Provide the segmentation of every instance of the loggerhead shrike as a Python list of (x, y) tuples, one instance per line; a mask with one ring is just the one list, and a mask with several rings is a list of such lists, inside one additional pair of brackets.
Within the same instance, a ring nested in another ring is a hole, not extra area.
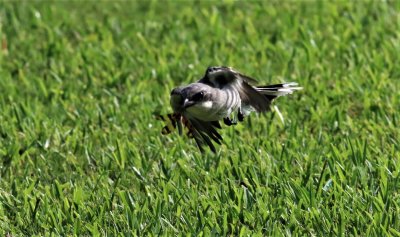
[(189, 136), (194, 138), (200, 150), (203, 151), (202, 146), (206, 144), (215, 152), (215, 148), (211, 140), (221, 145), (222, 138), (216, 129), (221, 127), (218, 121), (223, 120), (226, 125), (230, 126), (242, 121), (250, 112), (255, 111), (260, 113), (268, 111), (273, 100), (277, 97), (289, 94), (302, 88), (297, 86), (297, 83), (287, 83), (256, 87), (251, 85), (256, 83), (257, 81), (236, 71), (230, 67), (220, 66), (207, 67), (204, 77), (197, 82), (185, 86), (174, 88), (171, 92), (170, 102), (173, 109), (179, 131), (181, 133), (181, 121), (189, 130)]

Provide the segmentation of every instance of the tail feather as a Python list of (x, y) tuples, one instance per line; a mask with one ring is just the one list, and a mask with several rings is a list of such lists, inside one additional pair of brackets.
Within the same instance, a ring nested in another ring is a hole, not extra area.
[(263, 86), (256, 87), (256, 90), (260, 93), (266, 96), (268, 99), (272, 100), (276, 98), (277, 97), (286, 95), (291, 94), (295, 91), (303, 89), (301, 88), (303, 87), (299, 87), (297, 83), (293, 82), (289, 82), (291, 83), (286, 83), (278, 84)]

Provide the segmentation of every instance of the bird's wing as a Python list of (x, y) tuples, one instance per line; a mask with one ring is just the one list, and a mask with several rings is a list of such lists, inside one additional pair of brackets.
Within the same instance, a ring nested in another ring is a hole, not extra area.
[(269, 110), (272, 100), (262, 94), (254, 87), (251, 85), (257, 84), (256, 80), (250, 77), (240, 73), (233, 70), (232, 71), (237, 75), (235, 76), (239, 79), (238, 82), (241, 82), (236, 87), (243, 103), (252, 107), (258, 112), (265, 112)]
[(249, 105), (254, 108), (257, 112), (264, 112), (268, 111), (271, 103), (271, 100), (267, 97), (263, 95), (254, 88), (254, 87), (243, 81), (240, 86), (237, 87), (239, 94), (243, 104)]
[(204, 145), (208, 145), (213, 152), (216, 152), (215, 145), (214, 147), (213, 141), (220, 145), (221, 145), (221, 141), (223, 140), (221, 136), (216, 129), (222, 128), (221, 127), (218, 121), (210, 121), (212, 122), (207, 121), (203, 121), (193, 118), (189, 118), (188, 120), (192, 128), (191, 132), (199, 148), (202, 153), (204, 151), (202, 147)]
[(256, 90), (251, 84), (255, 84), (258, 82), (252, 78), (240, 73), (230, 67), (220, 66), (217, 67), (208, 67), (203, 78), (198, 82), (207, 84), (213, 87), (221, 89), (229, 87), (233, 88), (237, 90), (243, 103), (252, 107), (258, 112), (263, 112), (268, 111), (271, 101)]
[(224, 66), (211, 66), (213, 67), (208, 67), (203, 78), (198, 82), (203, 83), (204, 83), (216, 88), (220, 88), (221, 89), (226, 86), (232, 83), (236, 83), (237, 79), (242, 80), (250, 84), (256, 84), (257, 82), (256, 80), (252, 78), (242, 74), (234, 70), (233, 68)]
[(187, 136), (190, 138), (194, 138), (201, 152), (204, 152), (203, 146), (208, 145), (213, 152), (216, 152), (215, 145), (214, 147), (213, 141), (220, 145), (223, 139), (216, 129), (222, 129), (218, 121), (211, 121), (207, 122), (203, 121), (193, 118), (189, 119), (182, 115), (177, 113), (171, 114), (162, 115), (155, 111), (154, 115), (156, 119), (164, 121), (166, 125), (162, 128), (162, 134), (165, 135), (172, 133), (178, 126), (179, 134), (182, 135), (182, 124), (187, 130)]

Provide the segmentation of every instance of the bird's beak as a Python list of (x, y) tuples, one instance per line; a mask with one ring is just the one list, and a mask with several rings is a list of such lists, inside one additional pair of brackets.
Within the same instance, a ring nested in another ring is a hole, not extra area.
[(196, 103), (192, 101), (190, 101), (190, 100), (186, 98), (184, 101), (183, 105), (183, 109), (184, 107), (185, 109), (194, 105)]

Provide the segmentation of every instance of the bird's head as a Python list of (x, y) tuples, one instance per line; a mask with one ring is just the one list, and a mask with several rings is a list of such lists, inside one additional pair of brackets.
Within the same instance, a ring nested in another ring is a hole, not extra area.
[(172, 107), (175, 112), (181, 112), (179, 113), (187, 112), (196, 116), (198, 114), (207, 113), (211, 109), (213, 104), (212, 97), (213, 88), (207, 85), (200, 83), (194, 83), (184, 87), (177, 87), (171, 91), (171, 97), (170, 102)]

